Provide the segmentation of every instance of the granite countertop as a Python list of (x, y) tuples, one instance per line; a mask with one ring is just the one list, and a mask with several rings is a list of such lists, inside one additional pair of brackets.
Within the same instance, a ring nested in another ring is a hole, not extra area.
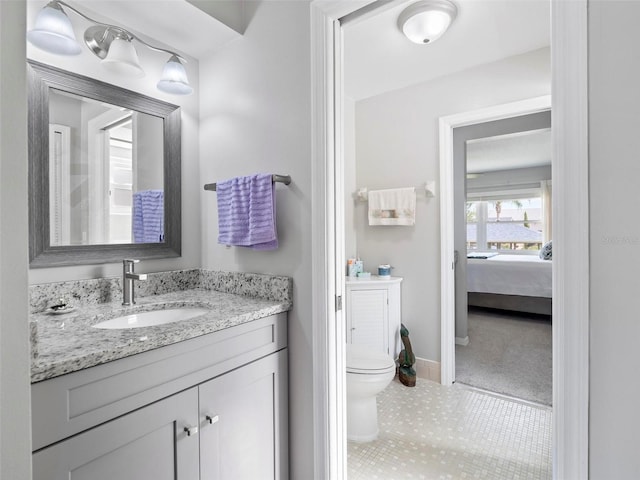
[[(289, 310), (292, 304), (285, 300), (271, 300), (206, 289), (196, 288), (137, 298), (137, 305), (125, 307), (118, 301), (97, 304), (79, 305), (74, 311), (58, 315), (44, 312), (31, 314), (32, 332), (32, 356), (31, 383), (37, 382), (192, 338)], [(92, 325), (108, 319), (132, 313), (185, 306), (211, 308), (207, 314), (190, 319), (157, 326), (128, 329), (92, 329)]]

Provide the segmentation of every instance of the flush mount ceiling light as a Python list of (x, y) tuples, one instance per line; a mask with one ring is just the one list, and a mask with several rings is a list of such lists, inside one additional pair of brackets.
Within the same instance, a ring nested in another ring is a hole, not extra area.
[(27, 33), (27, 40), (35, 46), (47, 52), (59, 55), (78, 55), (82, 49), (76, 39), (71, 22), (64, 10), (63, 6), (85, 19), (95, 24), (87, 29), (84, 34), (84, 40), (89, 50), (102, 60), (101, 64), (107, 69), (118, 74), (141, 77), (145, 74), (139, 63), (137, 52), (133, 43), (134, 40), (150, 49), (171, 55), (164, 68), (163, 75), (157, 86), (163, 92), (179, 95), (190, 95), (193, 90), (189, 84), (185, 69), (181, 62), (187, 62), (176, 53), (150, 44), (121, 27), (96, 21), (61, 0), (53, 0), (39, 12), (35, 22), (35, 27)]
[(413, 4), (403, 10), (398, 19), (398, 26), (403, 33), (413, 42), (419, 44), (427, 44), (432, 43), (442, 36), (446, 31), (457, 15), (457, 7), (451, 2), (447, 0), (424, 0)]

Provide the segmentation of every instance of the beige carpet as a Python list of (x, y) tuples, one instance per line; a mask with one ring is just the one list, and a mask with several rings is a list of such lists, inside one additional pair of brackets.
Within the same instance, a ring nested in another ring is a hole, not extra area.
[(469, 312), (469, 335), (470, 343), (466, 346), (456, 345), (456, 382), (546, 405), (552, 405), (552, 343), (551, 322), (544, 317), (532, 315), (529, 316), (489, 310), (474, 309)]

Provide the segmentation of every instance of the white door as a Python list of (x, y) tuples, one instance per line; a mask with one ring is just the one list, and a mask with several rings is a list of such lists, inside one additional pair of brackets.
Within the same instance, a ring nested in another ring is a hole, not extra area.
[(50, 161), (49, 180), (50, 202), (50, 246), (70, 245), (70, 232), (71, 228), (70, 219), (70, 182), (71, 178), (70, 161), (70, 127), (57, 124), (49, 124), (49, 157)]
[(105, 130), (105, 148), (109, 166), (108, 183), (109, 200), (108, 205), (108, 244), (132, 243), (132, 202), (133, 180), (133, 119), (130, 117)]

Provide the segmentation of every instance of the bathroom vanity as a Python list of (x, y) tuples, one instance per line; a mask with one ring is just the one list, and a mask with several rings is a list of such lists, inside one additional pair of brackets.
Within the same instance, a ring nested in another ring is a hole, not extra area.
[[(250, 297), (200, 288), (141, 297), (137, 306), (124, 308), (114, 303), (80, 306), (74, 315), (32, 315), (38, 325), (34, 340), (37, 352), (32, 372), (33, 480), (92, 479), (288, 479), (288, 453), (287, 312), (291, 301)], [(123, 313), (155, 311), (193, 306), (210, 309), (208, 313), (192, 319), (142, 328), (105, 330), (92, 327), (98, 322)]]

